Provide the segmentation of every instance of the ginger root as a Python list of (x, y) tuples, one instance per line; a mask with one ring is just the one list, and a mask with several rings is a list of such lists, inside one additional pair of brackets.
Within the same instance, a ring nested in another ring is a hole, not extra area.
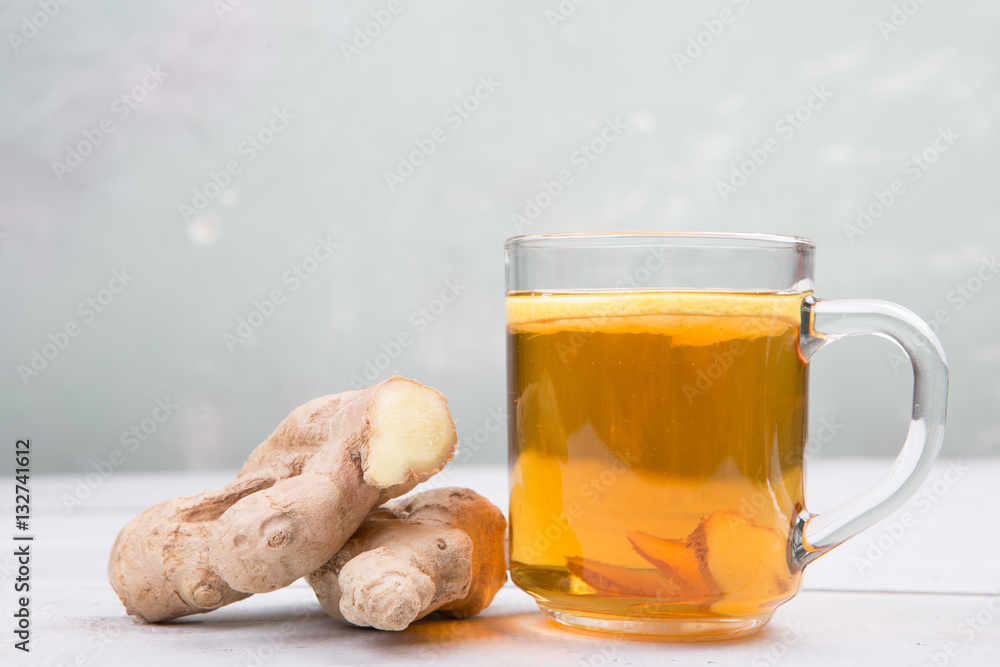
[(666, 539), (638, 531), (627, 531), (626, 536), (635, 551), (657, 570), (628, 568), (582, 557), (567, 557), (568, 571), (593, 588), (607, 594), (635, 597), (655, 598), (665, 603), (705, 607), (718, 614), (737, 616), (754, 613), (761, 604), (788, 596), (794, 581), (787, 562), (787, 539), (772, 528), (753, 521), (737, 510), (718, 510), (703, 518), (686, 539)]
[(567, 569), (593, 588), (605, 594), (658, 598), (681, 593), (672, 583), (657, 572), (608, 564), (597, 560), (581, 557), (567, 557)]
[[(787, 560), (787, 539), (772, 528), (759, 524), (736, 510), (719, 510), (704, 519), (688, 539), (688, 544), (695, 549), (706, 581), (723, 595), (712, 604), (711, 611), (722, 614), (740, 615), (754, 609), (761, 600), (772, 600), (790, 593), (792, 582)], [(738, 544), (738, 551), (732, 547)]]
[(356, 625), (388, 630), (402, 630), (412, 622), (436, 611), (455, 618), (463, 618), (477, 614), (488, 605), (507, 579), (504, 546), (506, 522), (499, 508), (469, 489), (442, 488), (394, 501), (370, 513), (353, 536), (334, 557), (307, 578), (323, 608), (333, 618)]
[(281, 588), (321, 567), (341, 549), (371, 509), (408, 491), (440, 470), (453, 456), (458, 437), (444, 397), (436, 390), (397, 376), (369, 388), (315, 399), (294, 410), (250, 456), (235, 480), (220, 491), (178, 498), (147, 509), (122, 529), (109, 558), (108, 579), (129, 613), (151, 623), (208, 611), (257, 593)]
[(706, 577), (698, 557), (698, 551), (683, 540), (672, 540), (656, 537), (639, 531), (628, 531), (627, 536), (635, 551), (656, 567), (676, 591), (679, 596), (696, 599), (716, 595), (717, 591)]

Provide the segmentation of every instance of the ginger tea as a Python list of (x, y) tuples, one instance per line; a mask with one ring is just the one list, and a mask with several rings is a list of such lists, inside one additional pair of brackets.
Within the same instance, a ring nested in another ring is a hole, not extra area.
[(594, 293), (514, 293), (507, 297), (510, 470), (511, 578), (552, 614), (568, 608), (576, 615), (634, 617), (638, 620), (675, 619), (766, 619), (798, 590), (799, 575), (788, 566), (789, 531), (803, 505), (802, 464), (806, 418), (807, 368), (799, 347), (800, 311), (805, 294), (750, 294), (693, 292), (602, 292)]

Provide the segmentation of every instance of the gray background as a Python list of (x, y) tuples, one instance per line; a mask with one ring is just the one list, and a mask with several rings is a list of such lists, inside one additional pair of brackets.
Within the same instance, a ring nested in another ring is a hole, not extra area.
[[(482, 430), (504, 401), (503, 240), (518, 232), (510, 219), (562, 169), (573, 169), (574, 181), (524, 232), (623, 230), (720, 230), (804, 235), (818, 242), (817, 292), (824, 297), (876, 297), (899, 302), (927, 319), (945, 313), (939, 333), (951, 363), (952, 385), (946, 455), (999, 454), (1000, 279), (985, 282), (962, 306), (949, 291), (971, 279), (1000, 249), (997, 178), (1000, 42), (996, 40), (1000, 6), (992, 0), (928, 3), (884, 36), (894, 3), (585, 2), (564, 21), (549, 25), (558, 2), (410, 2), (349, 62), (342, 49), (386, 2), (240, 5), (222, 16), (209, 0), (185, 2), (75, 2), (64, 6), (25, 42), (10, 43), (40, 9), (35, 2), (5, 2), (0, 12), (0, 322), (2, 434), (5, 442), (31, 437), (35, 472), (92, 473), (120, 449), (122, 434), (151, 416), (159, 398), (180, 406), (143, 442), (112, 465), (118, 471), (235, 468), (293, 407), (317, 395), (345, 390), (400, 332), (413, 339), (378, 377), (397, 371), (438, 388), (448, 397), (471, 461), (503, 461), (505, 433)], [(819, 455), (892, 454), (899, 448), (909, 419), (910, 371), (891, 362), (892, 343), (867, 337), (839, 343), (817, 356), (812, 371), (812, 423), (837, 425), (810, 449)], [(199, 217), (187, 222), (178, 208), (233, 158), (243, 169)], [(716, 184), (771, 136), (781, 148), (725, 202)], [(383, 175), (437, 127), (447, 138), (406, 181), (391, 191)], [(51, 165), (107, 117), (115, 129), (60, 183)], [(616, 117), (629, 127), (584, 173), (574, 171), (572, 154)], [(275, 288), (287, 298), (249, 339), (230, 350), (224, 338)], [(845, 227), (898, 177), (907, 189), (864, 234), (850, 239)], [(959, 138), (915, 183), (903, 174), (904, 163), (949, 126)], [(341, 246), (297, 291), (281, 278), (327, 235)], [(19, 371), (54, 333), (75, 322), (81, 330), (37, 376), (23, 382)], [(239, 151), (240, 142), (266, 126), (276, 107), (295, 117), (251, 163)], [(88, 323), (77, 308), (124, 267), (135, 279)], [(439, 296), (449, 279), (468, 287), (435, 321), (419, 331), (410, 316)], [(122, 120), (111, 105), (158, 65), (167, 76)], [(679, 69), (674, 58), (725, 9), (732, 19), (693, 62)], [(501, 84), (457, 129), (443, 114), (475, 91), (481, 76)], [(806, 101), (813, 86), (833, 93), (789, 139), (775, 125)]]

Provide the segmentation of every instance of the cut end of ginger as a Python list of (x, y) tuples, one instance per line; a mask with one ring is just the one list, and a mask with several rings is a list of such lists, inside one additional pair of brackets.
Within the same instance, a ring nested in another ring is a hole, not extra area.
[(712, 609), (719, 613), (737, 613), (756, 600), (776, 600), (791, 590), (792, 579), (788, 566), (788, 540), (772, 528), (760, 524), (733, 510), (720, 510), (705, 518), (687, 541), (697, 552), (703, 571), (724, 596)]
[(410, 481), (424, 481), (438, 471), (453, 456), (457, 441), (457, 434), (444, 396), (437, 391), (413, 381), (398, 377), (384, 383), (373, 397), (369, 412), (370, 431), (364, 476), (370, 483), (383, 488)]

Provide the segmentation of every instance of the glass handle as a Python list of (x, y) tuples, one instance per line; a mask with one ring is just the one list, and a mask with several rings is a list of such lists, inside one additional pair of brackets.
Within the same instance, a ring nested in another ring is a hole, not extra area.
[(948, 380), (947, 362), (939, 341), (926, 323), (909, 310), (890, 302), (869, 299), (819, 300), (809, 297), (803, 303), (800, 345), (806, 359), (831, 342), (852, 335), (871, 334), (887, 338), (901, 346), (911, 362), (914, 376), (912, 418), (903, 447), (888, 472), (877, 482), (844, 503), (829, 511), (813, 516), (803, 509), (792, 530), (791, 558), (793, 565), (799, 569), (821, 555), (884, 518), (900, 507), (918, 488), (929, 472), (942, 444), (945, 426)]

